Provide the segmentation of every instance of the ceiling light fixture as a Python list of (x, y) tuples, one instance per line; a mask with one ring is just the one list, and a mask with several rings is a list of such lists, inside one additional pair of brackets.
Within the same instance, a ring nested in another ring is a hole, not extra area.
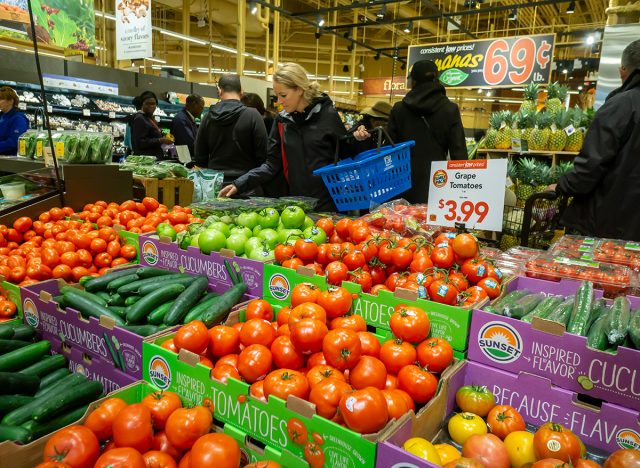
[(167, 63), (166, 60), (161, 59), (152, 57), (147, 57), (143, 59), (146, 60), (163, 64), (165, 64)]
[(200, 40), (193, 37), (182, 34), (167, 30), (162, 29), (161, 31), (160, 29), (161, 34), (180, 39), (195, 43), (201, 45), (208, 45), (207, 41)]
[(412, 32), (413, 24), (411, 20), (405, 27), (404, 30), (404, 32), (408, 34)]
[(376, 13), (376, 17), (380, 20), (384, 19), (385, 16), (387, 11), (386, 5), (383, 4), (379, 11)]
[(512, 21), (516, 21), (517, 19), (517, 8), (514, 8), (511, 12), (508, 17), (508, 20)]
[(578, 86), (578, 91), (582, 91), (583, 90), (583, 86)]
[(574, 0), (572, 0), (569, 4), (568, 8), (567, 6), (566, 14), (571, 14), (575, 13), (576, 3)]
[(365, 71), (365, 67), (364, 63), (360, 63), (359, 66), (360, 72), (364, 72)]
[(256, 15), (256, 14), (258, 10), (258, 5), (254, 2), (250, 2), (249, 5), (250, 11), (252, 15)]
[(490, 91), (489, 89), (486, 93), (487, 98), (488, 97), (491, 97), (492, 95), (491, 89)]
[(320, 15), (318, 15), (317, 22), (317, 23), (319, 27), (323, 27), (325, 23), (325, 22), (324, 18)]
[(589, 35), (588, 37), (587, 35), (586, 41), (587, 45), (593, 45), (595, 41), (595, 39), (593, 35)]

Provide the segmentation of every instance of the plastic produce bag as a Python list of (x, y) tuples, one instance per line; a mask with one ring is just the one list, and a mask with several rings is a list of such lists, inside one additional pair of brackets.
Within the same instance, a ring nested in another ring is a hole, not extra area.
[(189, 171), (188, 178), (192, 180), (194, 184), (193, 202), (212, 201), (216, 199), (218, 194), (222, 187), (224, 176), (223, 172), (216, 171), (209, 169), (195, 169)]
[(168, 169), (172, 173), (174, 177), (183, 178), (188, 178), (188, 171), (182, 164), (173, 162), (166, 161), (162, 161), (158, 165)]
[(126, 164), (149, 165), (154, 165), (157, 159), (155, 156), (137, 155), (131, 155), (126, 157), (125, 162)]

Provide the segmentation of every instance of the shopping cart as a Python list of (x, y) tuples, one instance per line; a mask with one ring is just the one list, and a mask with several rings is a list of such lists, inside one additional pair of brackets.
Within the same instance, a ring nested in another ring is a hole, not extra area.
[(524, 208), (505, 206), (503, 221), (503, 229), (499, 246), (504, 250), (517, 245), (541, 249), (548, 247), (558, 227), (560, 219), (568, 204), (568, 198), (555, 192), (541, 192), (533, 195), (526, 200)]
[[(410, 148), (415, 145), (415, 141), (410, 141), (394, 144), (388, 134), (381, 126), (374, 130), (378, 132), (377, 148), (361, 153), (355, 157), (338, 161), (338, 152), (336, 148), (336, 158), (334, 164), (315, 170), (313, 175), (321, 175), (326, 186), (338, 210), (342, 212), (352, 210), (369, 209), (372, 204), (379, 204), (389, 200), (411, 188), (411, 159)], [(381, 146), (383, 133), (390, 144), (386, 146)]]

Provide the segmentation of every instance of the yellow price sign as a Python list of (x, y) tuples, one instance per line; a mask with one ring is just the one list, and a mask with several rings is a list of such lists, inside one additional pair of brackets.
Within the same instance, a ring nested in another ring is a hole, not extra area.
[(59, 141), (55, 143), (55, 154), (57, 158), (62, 159), (64, 158), (65, 154), (65, 148), (64, 141)]
[(19, 155), (24, 157), (25, 155), (26, 157), (26, 144), (25, 140), (20, 140), (19, 143)]
[(43, 155), (43, 144), (42, 140), (38, 140), (36, 143), (36, 157), (41, 158)]

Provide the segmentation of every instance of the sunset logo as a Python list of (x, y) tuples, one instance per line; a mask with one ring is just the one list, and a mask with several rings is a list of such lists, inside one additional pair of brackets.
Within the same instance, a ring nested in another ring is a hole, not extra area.
[(517, 330), (505, 323), (494, 321), (486, 324), (481, 328), (478, 334), (478, 343), (481, 350), (488, 358), (496, 362), (504, 364), (514, 362), (521, 356), (523, 347), (521, 338)]
[(632, 429), (621, 429), (616, 435), (616, 441), (619, 446), (623, 449), (627, 449), (640, 450), (640, 434)]
[(156, 246), (153, 242), (149, 241), (145, 241), (142, 246), (142, 256), (146, 263), (150, 265), (155, 265), (158, 261), (158, 251)]
[(168, 389), (171, 383), (171, 371), (169, 365), (163, 357), (159, 356), (155, 356), (150, 359), (149, 366), (149, 376), (152, 383), (161, 390), (164, 390)]
[(272, 296), (276, 299), (280, 300), (284, 300), (288, 298), (290, 291), (290, 285), (288, 279), (283, 275), (278, 273), (273, 275), (272, 275), (269, 281), (269, 290)]
[(441, 169), (435, 172), (433, 176), (433, 183), (435, 187), (440, 188), (444, 186), (447, 182), (448, 178), (446, 171), (445, 171)]
[(28, 324), (32, 327), (37, 328), (39, 321), (39, 316), (37, 308), (35, 304), (31, 299), (28, 298), (23, 301), (23, 314), (26, 319)]

